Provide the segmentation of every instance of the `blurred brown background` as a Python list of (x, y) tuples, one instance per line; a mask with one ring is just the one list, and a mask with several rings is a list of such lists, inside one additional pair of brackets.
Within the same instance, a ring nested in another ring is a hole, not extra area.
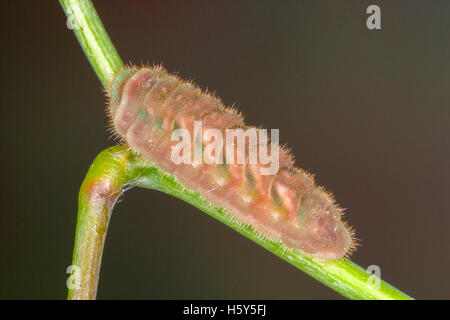
[[(418, 299), (450, 298), (450, 236), (449, 195), (450, 7), (450, 1), (194, 1), (111, 1), (93, 1), (124, 62), (163, 63), (168, 70), (195, 81), (203, 88), (214, 90), (228, 104), (236, 104), (251, 124), (280, 129), (280, 140), (291, 147), (299, 165), (315, 174), (319, 183), (334, 192), (339, 203), (348, 210), (346, 218), (355, 228), (363, 244), (351, 259), (362, 266), (380, 265), (382, 278)], [(100, 84), (78, 44), (57, 1), (6, 1), (1, 4), (1, 102), (2, 166), (0, 233), (0, 298), (65, 299), (66, 267), (71, 264), (76, 218), (78, 188), (92, 160), (103, 149), (116, 143), (106, 131), (105, 98)], [(339, 295), (235, 232), (184, 202), (155, 191), (132, 188), (114, 210), (104, 253), (98, 298), (289, 299), (341, 299)], [(382, 13), (382, 31), (369, 31), (365, 26), (368, 4), (380, 5)]]

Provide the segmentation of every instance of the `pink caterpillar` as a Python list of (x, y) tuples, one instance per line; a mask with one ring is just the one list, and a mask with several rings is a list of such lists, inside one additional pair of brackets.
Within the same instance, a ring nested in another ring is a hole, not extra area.
[[(240, 164), (175, 164), (171, 157), (171, 151), (175, 144), (171, 138), (173, 131), (178, 128), (187, 129), (193, 137), (194, 121), (202, 121), (203, 130), (214, 128), (223, 131), (229, 128), (246, 128), (242, 116), (233, 109), (224, 107), (220, 100), (202, 91), (194, 85), (167, 73), (162, 67), (128, 67), (115, 74), (108, 91), (110, 119), (115, 131), (129, 147), (143, 156), (147, 160), (155, 163), (165, 171), (174, 175), (185, 187), (198, 191), (206, 199), (216, 206), (223, 207), (240, 222), (250, 224), (260, 233), (270, 239), (282, 241), (288, 247), (299, 250), (306, 255), (323, 260), (333, 260), (349, 255), (355, 245), (352, 230), (341, 219), (342, 211), (334, 202), (332, 197), (321, 188), (315, 185), (313, 178), (306, 172), (295, 167), (289, 154), (284, 149), (276, 147), (279, 152), (279, 167), (275, 175), (260, 175), (261, 164)], [(247, 151), (236, 145), (234, 150), (247, 155)]]

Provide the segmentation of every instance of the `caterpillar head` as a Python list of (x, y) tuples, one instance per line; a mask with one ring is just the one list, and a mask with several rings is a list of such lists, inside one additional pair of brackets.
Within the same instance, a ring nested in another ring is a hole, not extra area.
[(341, 211), (334, 203), (331, 197), (326, 194), (323, 190), (317, 188), (303, 198), (295, 220), (286, 227), (285, 233), (286, 237), (285, 241), (289, 243), (294, 247), (311, 256), (326, 261), (339, 259), (349, 254), (353, 248), (354, 244), (352, 231), (341, 219)]

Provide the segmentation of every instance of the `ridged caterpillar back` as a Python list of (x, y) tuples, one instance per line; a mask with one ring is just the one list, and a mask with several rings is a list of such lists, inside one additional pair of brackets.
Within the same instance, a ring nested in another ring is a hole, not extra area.
[[(306, 255), (322, 260), (333, 260), (348, 255), (354, 247), (353, 232), (341, 219), (342, 211), (334, 202), (332, 196), (316, 185), (311, 175), (294, 166), (290, 155), (285, 149), (276, 147), (279, 152), (279, 167), (275, 175), (260, 175), (260, 165), (247, 163), (243, 164), (175, 164), (171, 157), (172, 149), (176, 143), (171, 139), (173, 131), (179, 128), (187, 129), (194, 138), (194, 121), (202, 121), (202, 131), (211, 128), (218, 129), (223, 132), (230, 128), (247, 128), (241, 115), (233, 109), (225, 107), (220, 100), (202, 91), (193, 84), (168, 73), (162, 67), (128, 67), (116, 73), (108, 89), (109, 101), (108, 113), (114, 130), (130, 148), (147, 160), (157, 164), (164, 171), (175, 176), (185, 187), (197, 191), (215, 206), (224, 207), (229, 214), (242, 223), (251, 224), (254, 229), (269, 239), (282, 241), (287, 247), (299, 250)], [(236, 153), (248, 153), (247, 149), (241, 149), (236, 145)]]

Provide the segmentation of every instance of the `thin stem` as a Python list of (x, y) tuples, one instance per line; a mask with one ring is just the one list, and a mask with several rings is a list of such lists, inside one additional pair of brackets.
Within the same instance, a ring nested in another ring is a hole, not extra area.
[(178, 182), (176, 178), (159, 169), (156, 165), (150, 166), (136, 154), (131, 153), (128, 160), (127, 181), (132, 181), (133, 185), (145, 188), (160, 190), (189, 203), (230, 227), (316, 279), (348, 298), (353, 299), (410, 299), (412, 298), (383, 281), (379, 281), (365, 270), (347, 259), (324, 263), (302, 255), (298, 250), (290, 249), (278, 241), (274, 241), (261, 236), (251, 225), (243, 225), (234, 219), (222, 208), (213, 206), (197, 192), (188, 190)]
[[(103, 245), (111, 211), (123, 185), (131, 182), (137, 186), (164, 191), (191, 204), (234, 229), (301, 270), (350, 299), (410, 299), (412, 298), (383, 281), (379, 282), (379, 286), (369, 278), (371, 275), (348, 259), (326, 263), (322, 263), (304, 256), (298, 251), (285, 247), (282, 243), (264, 238), (257, 234), (251, 226), (240, 224), (231, 219), (224, 209), (212, 206), (196, 192), (186, 189), (172, 176), (164, 172), (155, 165), (149, 166), (137, 155), (126, 151), (125, 147), (117, 146), (103, 151), (95, 160), (88, 173), (80, 191), (79, 208), (73, 264), (80, 267), (82, 277), (80, 289), (69, 289), (69, 299), (95, 299)], [(115, 71), (121, 67), (122, 63), (107, 34), (91, 2), (87, 0), (60, 0), (61, 4), (75, 28), (74, 31), (87, 57), (103, 85), (106, 86)]]
[(111, 41), (91, 1), (89, 0), (59, 0), (68, 18), (67, 25), (72, 28), (82, 48), (103, 86), (107, 86), (115, 71), (122, 67), (123, 63)]
[(126, 148), (122, 146), (116, 146), (105, 150), (98, 155), (92, 164), (81, 187), (79, 194), (79, 203), (75, 242), (72, 266), (76, 267), (73, 277), (75, 276), (73, 286), (69, 287), (68, 299), (75, 300), (84, 299), (95, 299), (97, 288), (103, 248), (112, 209), (118, 197), (121, 193), (126, 176), (126, 167), (128, 152)]

